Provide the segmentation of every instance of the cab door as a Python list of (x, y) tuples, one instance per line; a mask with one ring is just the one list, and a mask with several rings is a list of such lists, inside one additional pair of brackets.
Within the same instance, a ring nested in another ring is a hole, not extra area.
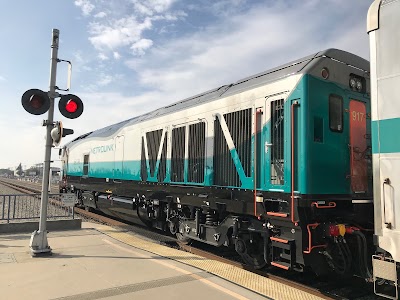
[(367, 124), (366, 119), (367, 115), (365, 103), (354, 99), (350, 99), (349, 104), (349, 139), (350, 161), (350, 170), (351, 188), (354, 193), (364, 193), (368, 192), (368, 163), (366, 157), (368, 151), (367, 138)]

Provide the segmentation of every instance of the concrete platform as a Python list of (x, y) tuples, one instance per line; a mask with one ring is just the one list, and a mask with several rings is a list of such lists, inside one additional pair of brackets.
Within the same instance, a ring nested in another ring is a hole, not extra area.
[[(26, 233), (31, 233), (39, 228), (39, 221), (28, 221), (26, 222), (0, 223), (0, 234)], [(53, 220), (47, 221), (46, 227), (48, 231), (72, 230), (76, 230), (81, 229), (81, 225), (82, 221), (81, 219), (62, 219), (60, 220)]]
[[(197, 256), (157, 244), (137, 236), (102, 225), (90, 223), (82, 223), (82, 230), (52, 232), (48, 233), (48, 241), (53, 253), (50, 257), (31, 257), (29, 251), (30, 234), (0, 234), (0, 299), (66, 299), (70, 300), (95, 299), (173, 299), (208, 300), (249, 299), (253, 300), (264, 299), (321, 299), (315, 296), (293, 289), (288, 291), (280, 286), (269, 294), (235, 284), (235, 280), (223, 279), (214, 272), (207, 269), (208, 264), (215, 269), (217, 264)], [(164, 248), (166, 252), (162, 257), (156, 253)], [(239, 281), (238, 273), (228, 269), (228, 273), (236, 275)], [(196, 264), (206, 264), (201, 269)]]

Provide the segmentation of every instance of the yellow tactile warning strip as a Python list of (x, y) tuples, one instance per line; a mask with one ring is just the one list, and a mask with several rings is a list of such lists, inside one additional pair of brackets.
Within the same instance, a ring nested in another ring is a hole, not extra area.
[(224, 263), (208, 259), (186, 252), (164, 246), (107, 226), (95, 226), (97, 230), (119, 241), (139, 249), (143, 250), (192, 266), (210, 273), (260, 294), (273, 299), (314, 300), (325, 299), (283, 284), (273, 280)]

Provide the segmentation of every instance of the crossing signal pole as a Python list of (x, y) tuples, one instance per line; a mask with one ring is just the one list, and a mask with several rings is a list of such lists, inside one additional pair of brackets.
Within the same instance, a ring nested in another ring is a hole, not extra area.
[(73, 129), (63, 128), (62, 122), (54, 122), (54, 106), (55, 98), (60, 97), (59, 108), (62, 115), (68, 118), (73, 119), (79, 117), (83, 111), (83, 104), (80, 98), (73, 94), (61, 95), (55, 91), (60, 89), (56, 85), (57, 62), (65, 62), (69, 63), (68, 87), (65, 91), (69, 91), (70, 85), (71, 62), (58, 59), (59, 37), (59, 29), (52, 29), (52, 35), (50, 73), (49, 92), (47, 93), (38, 89), (31, 89), (25, 92), (21, 99), (24, 109), (30, 113), (35, 115), (39, 115), (48, 112), (47, 120), (44, 120), (42, 125), (46, 127), (46, 138), (42, 185), (41, 198), (41, 207), (39, 229), (34, 231), (31, 236), (29, 247), (33, 256), (47, 254), (51, 254), (51, 249), (47, 240), (47, 232), (46, 227), (49, 190), (49, 186), (51, 155), (51, 150), (53, 146), (59, 145), (61, 138), (69, 134), (73, 134)]
[(41, 209), (39, 226), (39, 230), (32, 233), (30, 241), (30, 247), (32, 255), (42, 254), (46, 253), (50, 255), (51, 251), (49, 244), (48, 246), (46, 225), (47, 217), (48, 196), (49, 182), (50, 164), (52, 143), (51, 132), (53, 127), (54, 107), (54, 100), (56, 96), (56, 92), (55, 87), (56, 83), (57, 61), (59, 42), (59, 29), (53, 29), (52, 34), (51, 54), (50, 73), (49, 91), (48, 96), (50, 103), (48, 111), (48, 118), (43, 123), (46, 128), (46, 139), (42, 186), (41, 197)]

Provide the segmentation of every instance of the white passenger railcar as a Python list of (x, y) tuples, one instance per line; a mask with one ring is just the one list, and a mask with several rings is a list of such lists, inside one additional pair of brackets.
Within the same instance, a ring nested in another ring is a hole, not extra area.
[(375, 243), (378, 247), (377, 254), (373, 256), (373, 268), (375, 289), (376, 293), (389, 298), (398, 299), (398, 272), (400, 261), (400, 128), (400, 39), (400, 1), (392, 0), (376, 0), (370, 7), (367, 23), (370, 41), (371, 76), (372, 148), (373, 156)]

